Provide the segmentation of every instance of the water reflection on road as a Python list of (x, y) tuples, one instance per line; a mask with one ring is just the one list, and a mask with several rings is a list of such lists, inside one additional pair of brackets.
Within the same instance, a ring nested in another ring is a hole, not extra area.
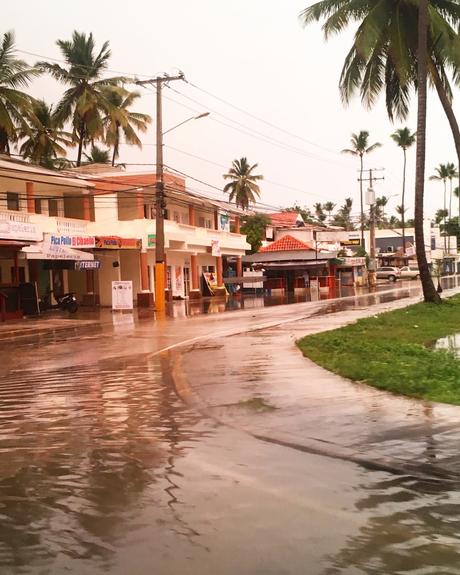
[[(208, 317), (155, 323), (147, 319), (128, 328), (80, 334), (77, 329), (69, 338), (53, 335), (18, 340), (2, 348), (8, 356), (0, 367), (0, 568), (1, 574), (172, 574), (305, 574), (459, 573), (459, 498), (454, 483), (430, 482), (365, 470), (355, 465), (260, 442), (236, 429), (222, 426), (185, 405), (174, 392), (168, 355), (152, 353), (182, 338), (212, 334), (216, 324)], [(357, 305), (371, 305), (375, 295), (361, 301), (329, 302), (312, 313), (330, 313)], [(251, 324), (246, 314), (227, 321), (234, 328)], [(297, 312), (279, 308), (280, 319)], [(402, 289), (399, 297), (410, 293)]]

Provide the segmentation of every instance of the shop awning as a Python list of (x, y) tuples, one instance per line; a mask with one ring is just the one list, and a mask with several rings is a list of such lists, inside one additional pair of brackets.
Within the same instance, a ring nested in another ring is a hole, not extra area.
[(63, 246), (58, 246), (50, 245), (46, 246), (40, 245), (34, 245), (22, 248), (21, 253), (25, 254), (25, 258), (29, 260), (66, 260), (81, 261), (83, 260), (90, 261), (94, 260), (94, 255), (91, 253)]

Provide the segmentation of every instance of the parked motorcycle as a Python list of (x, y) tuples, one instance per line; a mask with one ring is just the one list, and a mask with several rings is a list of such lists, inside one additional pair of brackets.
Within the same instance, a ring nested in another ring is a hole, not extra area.
[(40, 312), (52, 309), (60, 309), (66, 311), (73, 314), (77, 312), (78, 308), (78, 303), (75, 294), (70, 292), (66, 293), (61, 296), (54, 296), (57, 303), (53, 304), (51, 298), (53, 291), (48, 291), (43, 297), (40, 301)]

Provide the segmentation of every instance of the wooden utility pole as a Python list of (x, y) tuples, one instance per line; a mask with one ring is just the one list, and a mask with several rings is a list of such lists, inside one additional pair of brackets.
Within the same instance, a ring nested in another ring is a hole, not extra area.
[(165, 247), (164, 224), (164, 211), (166, 207), (164, 197), (164, 175), (163, 152), (162, 111), (162, 88), (163, 84), (176, 80), (184, 80), (184, 76), (182, 73), (176, 76), (168, 76), (166, 75), (143, 81), (136, 81), (136, 85), (156, 85), (156, 192), (155, 196), (156, 214), (156, 231), (155, 254), (155, 310), (160, 311), (165, 311)]

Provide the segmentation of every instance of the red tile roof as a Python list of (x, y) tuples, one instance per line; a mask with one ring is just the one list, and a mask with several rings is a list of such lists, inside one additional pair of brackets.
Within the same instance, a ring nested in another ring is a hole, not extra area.
[(290, 235), (285, 235), (267, 246), (260, 249), (259, 252), (272, 252), (304, 250), (312, 251), (314, 247)]
[(270, 218), (272, 225), (280, 227), (295, 227), (298, 219), (299, 214), (296, 212), (278, 212), (276, 213), (272, 213), (266, 214), (268, 218)]

